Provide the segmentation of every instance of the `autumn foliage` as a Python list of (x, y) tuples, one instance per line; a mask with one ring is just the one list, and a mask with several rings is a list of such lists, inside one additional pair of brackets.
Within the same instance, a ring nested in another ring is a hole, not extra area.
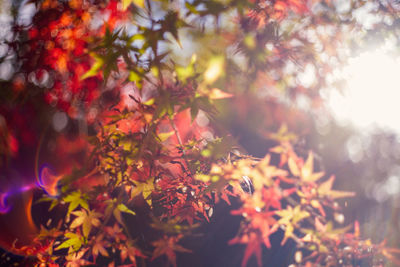
[[(246, 266), (254, 256), (259, 267), (269, 264), (262, 260), (263, 250), (291, 242), (294, 249), (292, 266), (383, 266), (386, 262), (400, 263), (398, 249), (388, 247), (383, 243), (375, 244), (361, 234), (357, 222), (345, 222), (338, 199), (353, 197), (354, 193), (334, 189), (335, 175), (323, 171), (320, 157), (298, 145), (301, 137), (307, 134), (310, 120), (300, 103), (307, 103), (306, 109), (324, 109), (320, 91), (332, 83), (329, 74), (347, 59), (343, 48), (349, 33), (360, 31), (363, 26), (355, 20), (348, 21), (349, 14), (336, 12), (334, 1), (300, 0), (277, 1), (213, 0), (206, 1), (80, 0), (66, 1), (46, 0), (26, 2), (36, 8), (29, 24), (19, 24), (16, 17), (12, 29), (12, 37), (4, 41), (10, 56), (1, 58), (15, 63), (11, 74), (2, 81), (0, 116), (0, 144), (1, 168), (8, 177), (0, 189), (1, 220), (18, 221), (25, 230), (3, 239), (0, 245), (13, 253), (26, 256), (29, 263), (38, 266), (147, 266), (151, 263), (178, 266), (182, 255), (196, 252), (185, 239), (195, 240), (204, 225), (211, 224), (218, 206), (230, 204), (230, 214), (241, 219), (240, 226), (227, 244), (244, 247), (241, 266)], [(255, 157), (244, 152), (237, 137), (239, 121), (245, 121), (250, 131), (269, 142), (263, 157)], [(35, 205), (45, 209), (50, 220), (41, 224), (23, 221), (35, 212)], [(381, 4), (376, 12), (395, 19), (399, 10), (388, 1)], [(353, 1), (352, 9), (362, 8), (366, 1)], [(303, 77), (308, 69), (314, 78), (310, 81)], [(25, 177), (9, 182), (20, 168), (19, 177)], [(377, 22), (375, 30), (385, 27), (384, 22)], [(279, 234), (283, 235), (278, 242), (270, 240)], [(355, 37), (362, 39), (368, 34), (364, 31)], [(8, 205), (13, 201), (22, 205), (13, 207)]]

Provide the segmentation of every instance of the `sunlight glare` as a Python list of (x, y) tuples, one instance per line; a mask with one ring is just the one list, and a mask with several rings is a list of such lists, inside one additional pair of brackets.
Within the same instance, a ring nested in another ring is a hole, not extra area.
[(348, 66), (343, 69), (342, 75), (346, 80), (347, 84), (342, 94), (336, 91), (330, 95), (329, 104), (335, 117), (339, 122), (350, 123), (359, 128), (367, 128), (378, 127), (391, 129), (400, 134), (400, 58), (391, 57), (383, 48), (370, 52), (365, 52), (356, 57), (349, 60)]

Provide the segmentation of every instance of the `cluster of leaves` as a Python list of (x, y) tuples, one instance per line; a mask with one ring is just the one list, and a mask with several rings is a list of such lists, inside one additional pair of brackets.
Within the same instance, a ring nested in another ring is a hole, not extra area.
[[(293, 239), (297, 245), (298, 251), (295, 257), (296, 266), (311, 266), (316, 263), (325, 266), (333, 266), (344, 265), (357, 266), (362, 261), (372, 267), (373, 254), (386, 249), (382, 246), (377, 246), (368, 241), (359, 239), (359, 229), (356, 229), (354, 234), (348, 233), (352, 226), (335, 229), (333, 221), (337, 224), (342, 224), (344, 219), (336, 199), (352, 196), (351, 192), (338, 191), (332, 189), (334, 178), (324, 179), (324, 172), (314, 172), (314, 163), (313, 154), (310, 152), (306, 160), (299, 158), (288, 143), (283, 143), (282, 145), (272, 148), (271, 152), (281, 157), (280, 168), (270, 165), (272, 156), (268, 154), (265, 158), (255, 160), (251, 158), (240, 159), (233, 164), (222, 166), (215, 166), (211, 171), (212, 175), (223, 175), (230, 181), (238, 179), (243, 176), (248, 177), (253, 181), (254, 191), (253, 195), (241, 194), (242, 207), (231, 213), (242, 216), (244, 220), (237, 236), (229, 242), (233, 244), (246, 244), (246, 248), (242, 266), (245, 266), (250, 256), (255, 254), (259, 265), (261, 265), (261, 245), (271, 248), (269, 236), (280, 230), (285, 231), (281, 244), (282, 245), (289, 239)], [(341, 253), (344, 248), (348, 253)], [(302, 254), (308, 255), (303, 259)], [(331, 215), (331, 219), (327, 214)]]
[[(333, 190), (334, 177), (324, 178), (324, 172), (315, 172), (313, 152), (304, 159), (298, 155), (292, 146), (298, 137), (283, 127), (275, 134), (271, 134), (271, 128), (277, 128), (273, 116), (279, 117), (273, 109), (257, 125), (257, 132), (279, 144), (262, 159), (238, 154), (235, 142), (218, 127), (217, 111), (222, 99), (230, 99), (239, 111), (249, 108), (238, 104), (242, 96), (249, 95), (279, 102), (287, 98), (292, 105), (304, 96), (313, 107), (321, 106), (320, 90), (328, 84), (331, 71), (344, 60), (346, 53), (340, 49), (346, 33), (363, 27), (355, 20), (344, 23), (350, 14), (337, 12), (332, 1), (243, 1), (146, 1), (64, 1), (46, 0), (35, 3), (38, 9), (30, 25), (22, 29), (8, 45), (18, 51), (17, 57), (22, 63), (12, 78), (11, 96), (27, 94), (23, 81), (30, 81), (50, 105), (65, 111), (71, 119), (83, 120), (90, 129), (85, 145), (90, 151), (80, 169), (59, 174), (59, 192), (46, 195), (41, 201), (51, 201), (50, 210), (57, 209), (63, 216), (54, 227), (43, 226), (35, 239), (38, 249), (24, 247), (19, 250), (37, 256), (37, 266), (126, 265), (134, 266), (163, 257), (174, 266), (178, 265), (176, 253), (191, 253), (190, 248), (183, 247), (179, 242), (194, 233), (200, 224), (208, 222), (217, 204), (222, 200), (229, 204), (234, 197), (241, 204), (231, 213), (242, 217), (241, 229), (229, 244), (246, 244), (242, 267), (254, 253), (261, 267), (262, 247), (271, 248), (270, 236), (278, 232), (285, 233), (281, 245), (290, 239), (296, 243), (295, 266), (310, 266), (317, 264), (327, 266), (373, 264), (379, 266), (382, 255), (395, 262), (399, 261), (393, 255), (399, 251), (361, 239), (357, 222), (351, 234), (352, 226), (338, 228), (345, 221), (336, 199), (350, 197), (353, 193)], [(188, 57), (181, 57), (172, 51), (184, 45), (181, 34), (186, 31), (193, 42), (204, 45)], [(147, 236), (135, 222), (137, 216), (150, 217), (152, 234)], [(382, 3), (378, 10), (393, 19), (398, 12), (395, 6)], [(0, 153), (17, 150), (1, 142)], [(352, 1), (353, 9), (362, 8), (366, 1)], [(304, 76), (308, 70), (314, 78), (310, 83)]]

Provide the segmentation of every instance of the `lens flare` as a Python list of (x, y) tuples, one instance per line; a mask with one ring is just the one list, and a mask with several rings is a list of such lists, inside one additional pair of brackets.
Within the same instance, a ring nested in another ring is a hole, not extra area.
[(0, 196), (0, 214), (4, 214), (8, 212), (9, 212), (10, 208), (10, 206), (9, 206), (7, 201), (8, 193), (1, 193)]
[(31, 185), (27, 184), (29, 185), (24, 185), (17, 188), (13, 188), (3, 193), (0, 193), (0, 214), (5, 214), (9, 212), (11, 210), (12, 206), (12, 201), (9, 201), (8, 199), (20, 194), (22, 194), (35, 188), (35, 185)]
[(49, 196), (53, 196), (53, 197), (58, 195), (58, 187), (57, 189), (58, 182), (61, 178), (63, 176), (58, 176), (54, 175), (49, 167), (45, 166), (43, 166), (41, 170), (40, 175), (38, 178), (38, 184)]
[(44, 139), (47, 129), (46, 129), (42, 132), (37, 148), (35, 158), (35, 174), (37, 186), (43, 189), (49, 196), (53, 196), (53, 197), (58, 195), (57, 185), (59, 180), (61, 179), (61, 176), (56, 176), (51, 169), (47, 164), (42, 165), (41, 169), (39, 174), (39, 161), (41, 149), (44, 141)]

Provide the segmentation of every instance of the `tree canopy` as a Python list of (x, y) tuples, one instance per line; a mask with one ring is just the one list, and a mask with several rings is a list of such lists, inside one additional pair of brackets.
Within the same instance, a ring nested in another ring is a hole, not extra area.
[(335, 187), (335, 168), (326, 168), (326, 159), (315, 151), (310, 140), (315, 132), (315, 117), (329, 115), (326, 109), (327, 91), (341, 90), (342, 80), (335, 74), (354, 53), (368, 47), (376, 46), (388, 39), (399, 41), (400, 6), (396, 1), (274, 0), (189, 0), (171, 1), (133, 0), (9, 1), (2, 0), (2, 30), (0, 34), (0, 170), (0, 227), (0, 246), (18, 256), (19, 262), (37, 266), (374, 266), (400, 264), (400, 252), (396, 242), (375, 241), (363, 235), (358, 221), (348, 221), (343, 214), (344, 200), (355, 196), (354, 188)]

